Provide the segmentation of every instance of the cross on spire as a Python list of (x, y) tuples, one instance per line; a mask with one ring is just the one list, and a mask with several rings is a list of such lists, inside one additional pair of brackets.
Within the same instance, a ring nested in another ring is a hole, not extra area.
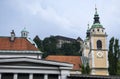
[(95, 3), (95, 14), (97, 14), (97, 8)]

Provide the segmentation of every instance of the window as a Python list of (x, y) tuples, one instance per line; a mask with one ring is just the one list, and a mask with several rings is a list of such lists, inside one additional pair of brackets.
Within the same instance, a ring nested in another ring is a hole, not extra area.
[(44, 79), (44, 75), (42, 74), (34, 74), (33, 77), (33, 79)]
[(53, 74), (49, 74), (48, 77), (48, 79), (58, 79), (58, 75)]
[(99, 32), (99, 29), (96, 30)]
[(2, 75), (1, 79), (13, 79), (13, 74), (9, 73), (2, 73)]
[(103, 30), (102, 31), (103, 33)]
[(29, 79), (29, 74), (18, 74), (18, 79)]
[(102, 49), (102, 44), (101, 40), (98, 40), (97, 43), (97, 49)]
[(24, 32), (24, 37), (26, 35)]

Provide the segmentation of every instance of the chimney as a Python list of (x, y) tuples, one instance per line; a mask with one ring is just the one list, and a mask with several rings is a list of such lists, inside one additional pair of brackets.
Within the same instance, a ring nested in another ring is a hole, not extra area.
[(15, 40), (15, 35), (14, 30), (12, 30), (11, 35), (11, 36), (10, 40), (13, 41)]

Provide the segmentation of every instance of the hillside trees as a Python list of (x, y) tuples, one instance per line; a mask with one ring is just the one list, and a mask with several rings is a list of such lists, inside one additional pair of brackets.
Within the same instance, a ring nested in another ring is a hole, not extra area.
[(61, 48), (62, 49), (60, 49), (62, 53), (63, 51), (64, 55), (80, 55), (79, 51), (80, 49), (80, 43), (78, 42), (75, 42), (71, 43), (64, 43)]
[(80, 47), (81, 49), (80, 44), (80, 43), (76, 41), (77, 42), (67, 43), (62, 44), (61, 48), (58, 48), (57, 46), (58, 40), (53, 36), (49, 36), (51, 37), (46, 37), (43, 41), (39, 39), (38, 38), (40, 37), (36, 37), (35, 36), (34, 41), (37, 45), (39, 49), (43, 52), (45, 52), (43, 54), (43, 58), (47, 57), (49, 55), (80, 55), (79, 51), (80, 53)]
[(56, 48), (57, 40), (53, 37), (55, 36), (50, 36), (52, 37), (48, 37), (43, 40), (43, 46), (44, 52), (43, 50), (44, 54), (43, 52), (43, 57), (45, 57), (49, 55), (56, 55), (57, 53), (57, 46)]
[(37, 35), (33, 40), (36, 44), (39, 50), (43, 51), (42, 41)]

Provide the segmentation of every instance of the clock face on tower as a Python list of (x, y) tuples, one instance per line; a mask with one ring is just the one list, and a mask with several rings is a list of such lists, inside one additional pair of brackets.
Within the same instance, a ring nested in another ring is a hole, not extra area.
[(97, 57), (99, 58), (103, 58), (103, 52), (99, 51), (97, 53)]

